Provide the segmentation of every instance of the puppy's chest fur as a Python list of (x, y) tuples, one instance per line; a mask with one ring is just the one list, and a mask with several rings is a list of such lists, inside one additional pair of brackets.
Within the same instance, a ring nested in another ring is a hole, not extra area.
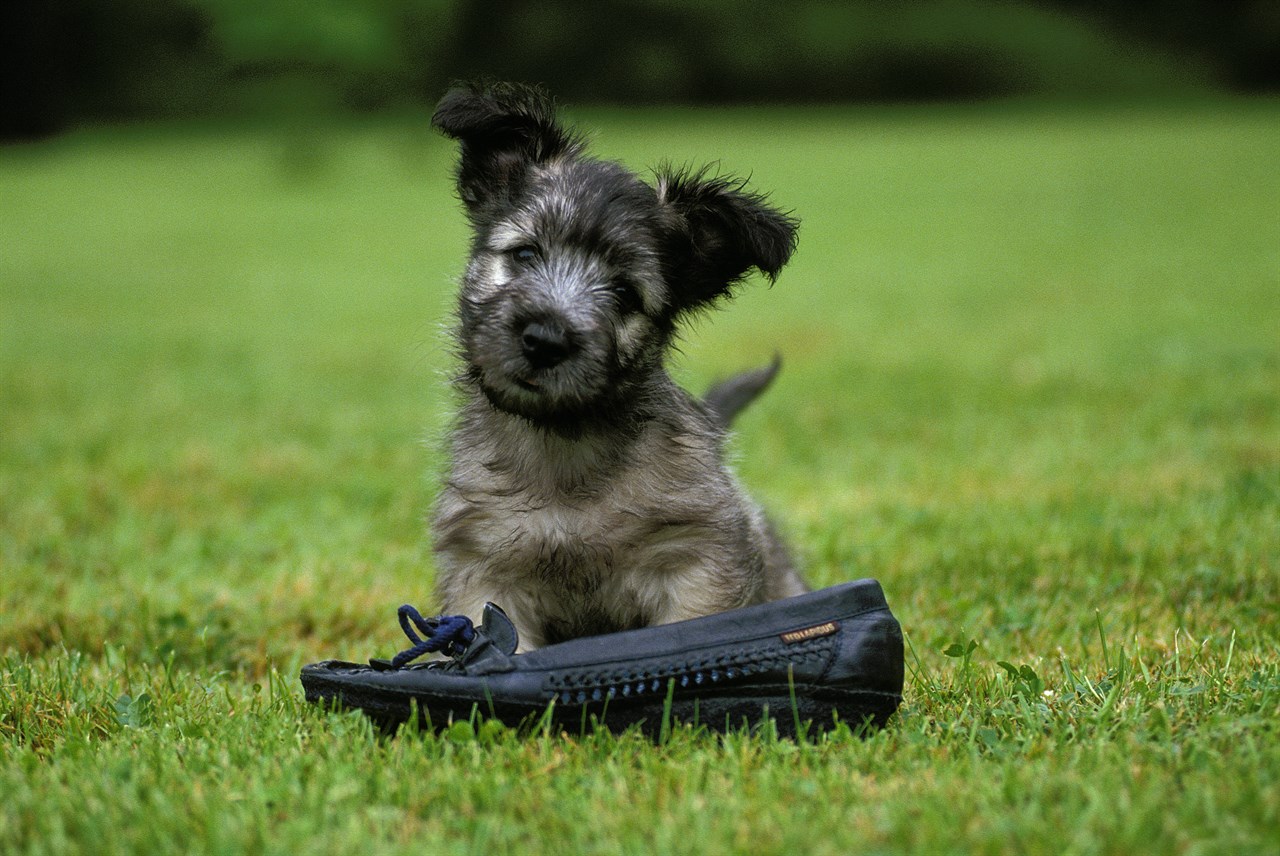
[(688, 598), (688, 591), (716, 592), (732, 556), (741, 562), (750, 524), (736, 499), (730, 476), (721, 466), (714, 449), (697, 437), (650, 426), (623, 456), (587, 441), (569, 442), (530, 431), (499, 431), (505, 442), (485, 443), (455, 456), (454, 467), (436, 510), (434, 527), (442, 593), (448, 602), (471, 607), (485, 598), (529, 619), (524, 629), (536, 645), (671, 620), (674, 598)]

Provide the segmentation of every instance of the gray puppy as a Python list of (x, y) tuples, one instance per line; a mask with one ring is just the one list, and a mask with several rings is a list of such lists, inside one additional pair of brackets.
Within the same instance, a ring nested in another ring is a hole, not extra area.
[(679, 319), (722, 299), (753, 267), (773, 279), (793, 252), (797, 223), (734, 180), (670, 168), (658, 169), (652, 187), (618, 164), (586, 157), (582, 140), (557, 122), (553, 101), (539, 89), (507, 84), (476, 84), (451, 90), (437, 106), (432, 125), (461, 144), (458, 190), (475, 235), (461, 287), (457, 339), (463, 370), (456, 383), (464, 399), (451, 442), (451, 467), (432, 519), (442, 611), (478, 618), (486, 600), (502, 606), (517, 626), (523, 651), (576, 637), (683, 620), (807, 591), (759, 508), (744, 496), (722, 457), (729, 420), (771, 381), (778, 364), (720, 383), (700, 402), (675, 385), (663, 363)]

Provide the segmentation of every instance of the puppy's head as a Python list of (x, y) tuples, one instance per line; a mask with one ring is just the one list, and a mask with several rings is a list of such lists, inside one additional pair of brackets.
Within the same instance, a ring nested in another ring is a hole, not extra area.
[(659, 168), (652, 186), (617, 164), (587, 157), (581, 139), (558, 123), (552, 101), (542, 90), (512, 84), (463, 86), (446, 94), (436, 109), (432, 125), (461, 143), (457, 189), (474, 229), (472, 255), (461, 286), (459, 339), (468, 374), (495, 407), (551, 427), (571, 429), (585, 421), (607, 419), (630, 402), (658, 368), (678, 318), (723, 298), (753, 268), (774, 279), (794, 249), (797, 224), (736, 181), (699, 172)]

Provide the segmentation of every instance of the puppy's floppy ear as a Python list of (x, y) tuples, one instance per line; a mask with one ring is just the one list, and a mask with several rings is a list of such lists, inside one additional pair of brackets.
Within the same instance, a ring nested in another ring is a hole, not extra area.
[(791, 256), (797, 240), (798, 221), (767, 204), (763, 196), (747, 191), (744, 180), (709, 176), (707, 168), (691, 172), (662, 167), (657, 171), (657, 190), (660, 201), (672, 216), (674, 245), (671, 258), (672, 296), (677, 310), (691, 309), (725, 295), (754, 267), (773, 281)]
[(546, 161), (562, 155), (579, 153), (582, 147), (581, 141), (556, 122), (554, 102), (546, 92), (536, 87), (517, 84), (476, 82), (459, 86), (446, 93), (438, 104), (432, 119), (432, 126), (461, 143), (461, 155), (458, 170), (458, 192), (472, 218), (482, 216), (487, 209), (509, 203), (523, 187), (529, 165)]

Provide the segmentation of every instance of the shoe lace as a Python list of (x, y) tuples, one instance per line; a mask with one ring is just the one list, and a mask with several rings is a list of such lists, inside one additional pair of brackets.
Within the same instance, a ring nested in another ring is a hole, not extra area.
[[(451, 656), (463, 654), (475, 637), (475, 630), (472, 622), (468, 617), (459, 615), (424, 618), (417, 609), (407, 603), (398, 608), (398, 618), (402, 629), (413, 645), (395, 656), (391, 661), (392, 668), (398, 669), (426, 653), (439, 651)], [(425, 636), (420, 638), (415, 631), (415, 627)]]

